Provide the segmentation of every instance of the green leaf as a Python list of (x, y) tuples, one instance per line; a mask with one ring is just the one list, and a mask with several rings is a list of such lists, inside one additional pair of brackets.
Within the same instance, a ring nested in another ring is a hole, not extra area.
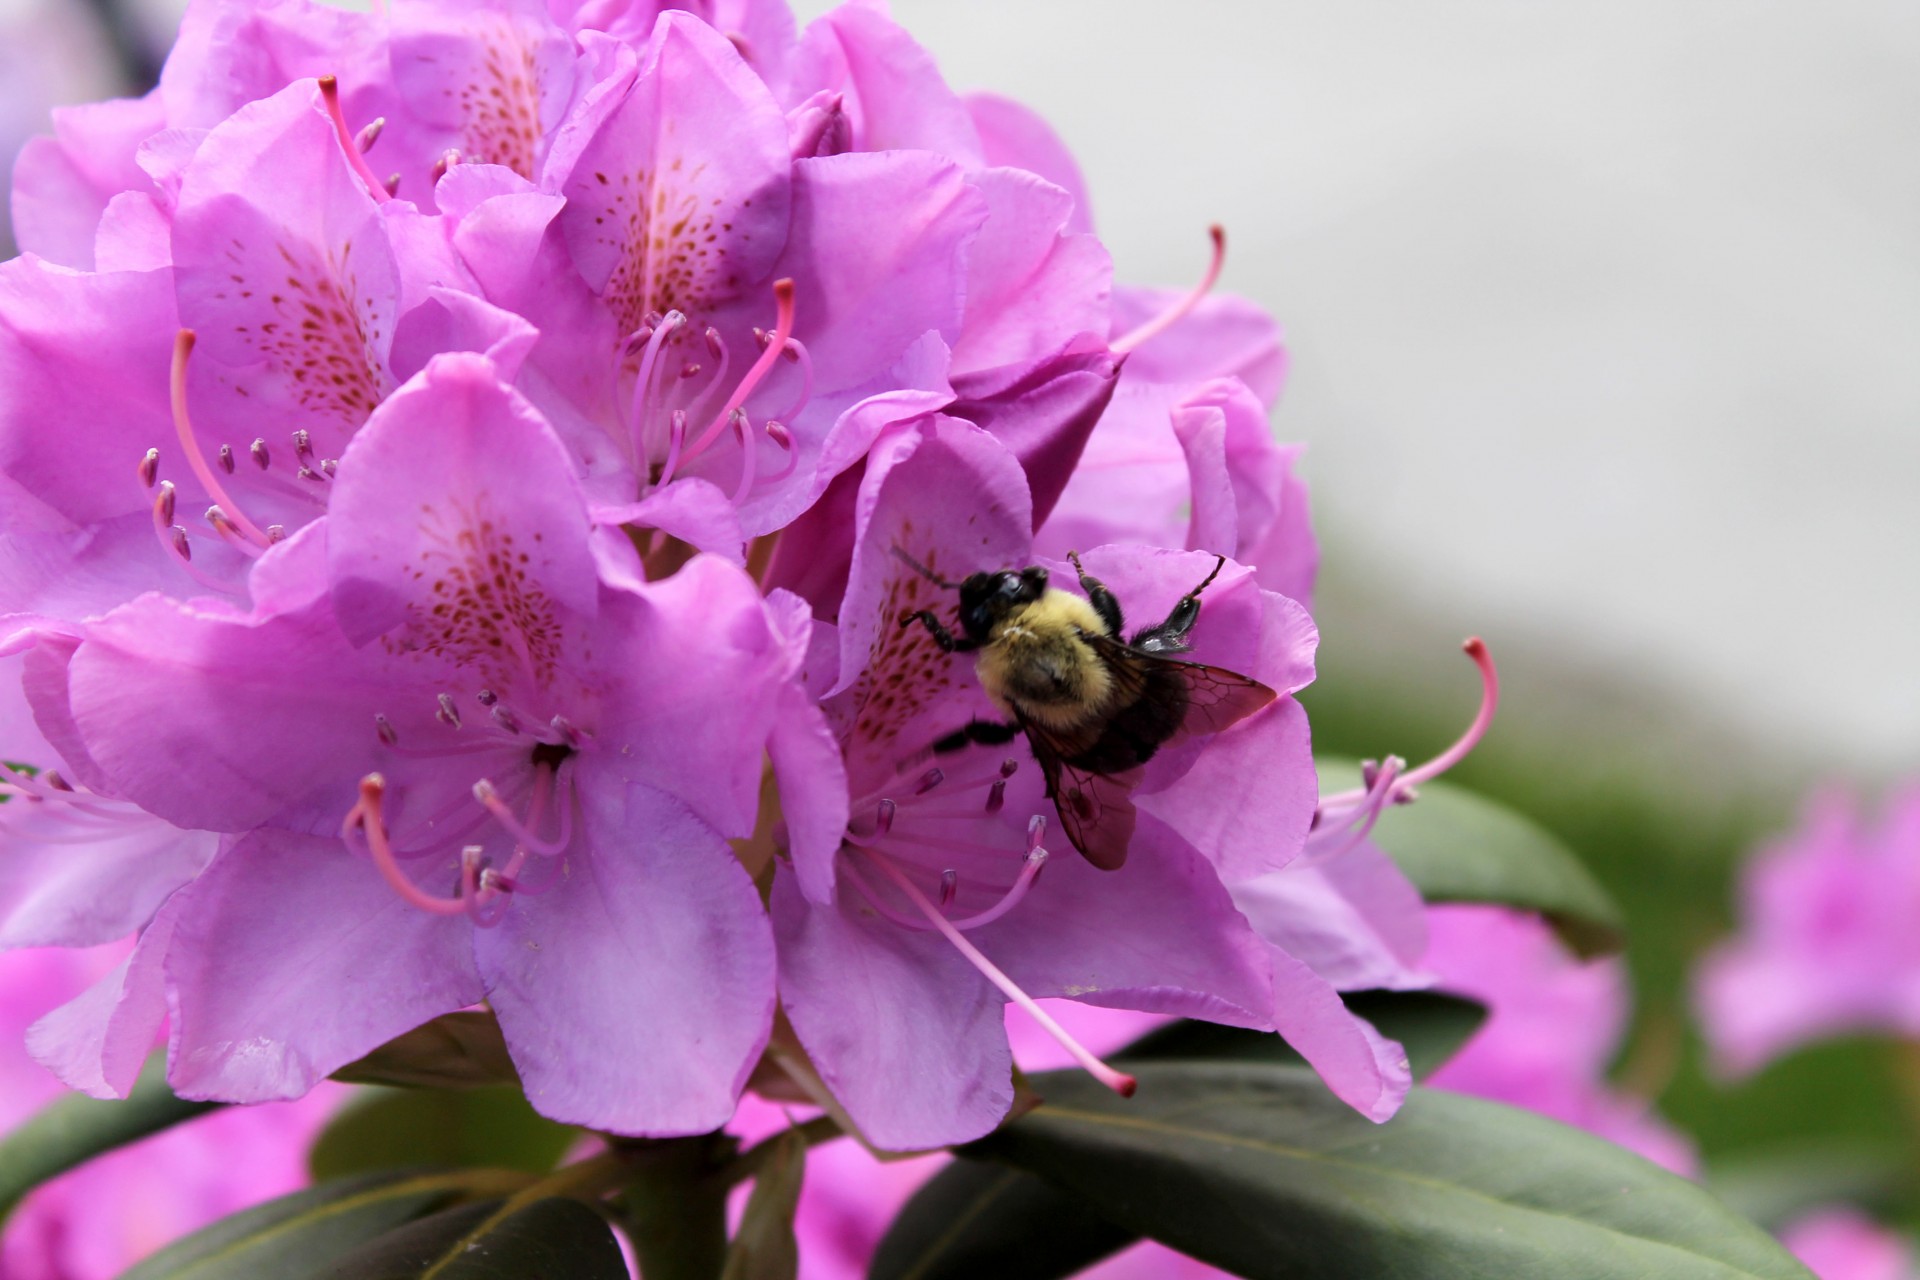
[(1706, 1191), (1611, 1144), (1525, 1112), (1447, 1093), (1416, 1090), (1396, 1119), (1376, 1127), (1343, 1106), (1307, 1071), (1272, 1064), (1137, 1063), (1138, 1095), (1125, 1101), (1079, 1073), (1050, 1073), (1034, 1080), (1048, 1103), (960, 1153), (1004, 1162), (1040, 1175), (1117, 1222), (1243, 1277), (1392, 1276), (1399, 1280), (1475, 1280), (1487, 1276), (1553, 1277), (1557, 1280), (1810, 1280), (1810, 1274), (1765, 1233), (1739, 1218)]
[(224, 1219), (178, 1241), (124, 1274), (120, 1280), (306, 1280), (318, 1267), (406, 1223), (462, 1201), (498, 1197), (518, 1189), (528, 1181), (522, 1174), (476, 1170), (451, 1173), (385, 1173), (324, 1184), (265, 1203)]
[(627, 1280), (628, 1272), (619, 1245), (607, 1223), (591, 1208), (577, 1200), (551, 1196), (522, 1206), (482, 1204), (453, 1208), (402, 1227), (309, 1274), (311, 1280)]
[[(1405, 1047), (1416, 1078), (1425, 1078), (1451, 1058), (1486, 1020), (1486, 1006), (1467, 998), (1426, 991), (1366, 991), (1342, 996), (1350, 1010)], [(1164, 1026), (1120, 1049), (1113, 1057), (1128, 1060), (1196, 1060), (1266, 1062), (1304, 1066), (1304, 1060), (1277, 1034), (1184, 1019)]]
[(470, 1088), (520, 1083), (495, 1016), (490, 1012), (463, 1011), (444, 1015), (402, 1035), (368, 1055), (332, 1073), (334, 1079), (350, 1083), (429, 1088)]
[(1139, 1235), (1106, 1219), (1078, 1198), (1029, 1173), (986, 1162), (961, 1160), (951, 1163), (920, 1188), (889, 1227), (876, 1250), (868, 1272), (869, 1280), (975, 1280), (984, 1275), (1000, 1280), (1056, 1280), (1073, 1275), (1138, 1241)]
[[(870, 1276), (892, 1280), (958, 1280), (988, 1274), (1000, 1280), (1054, 1280), (1075, 1274), (1140, 1238), (1038, 1177), (1010, 1168), (961, 1161), (947, 1167), (920, 1189), (895, 1218), (876, 1253)], [(1344, 996), (1349, 1008), (1406, 1047), (1417, 1079), (1437, 1070), (1471, 1037), (1485, 1019), (1486, 1007), (1470, 999), (1431, 992), (1369, 991)], [(1196, 1021), (1177, 1021), (1155, 1030), (1112, 1055), (1117, 1062), (1211, 1060), (1306, 1065), (1278, 1035)]]
[(213, 1109), (219, 1104), (179, 1100), (164, 1081), (164, 1062), (157, 1057), (144, 1068), (126, 1100), (100, 1100), (73, 1093), (53, 1103), (12, 1131), (0, 1145), (0, 1218), (4, 1218), (25, 1194), (41, 1183), (92, 1158)]
[(1777, 1144), (1758, 1152), (1744, 1152), (1735, 1158), (1714, 1160), (1707, 1171), (1707, 1182), (1721, 1198), (1745, 1216), (1774, 1231), (1801, 1214), (1825, 1205), (1845, 1204), (1896, 1217), (1910, 1180), (1905, 1162), (1891, 1152), (1825, 1139)]
[(796, 1127), (768, 1140), (738, 1231), (729, 1245), (721, 1280), (795, 1280), (798, 1274), (799, 1258), (794, 1223), (808, 1149), (806, 1136)]
[[(1372, 834), (1373, 841), (1390, 856), (1430, 902), (1497, 903), (1536, 912), (1546, 916), (1570, 947), (1583, 957), (1618, 950), (1623, 940), (1624, 922), (1618, 907), (1575, 855), (1560, 840), (1530, 820), (1497, 803), (1444, 781), (1421, 784), (1416, 802), (1391, 808), (1382, 814)], [(1359, 769), (1349, 761), (1321, 760), (1319, 766), (1323, 793), (1359, 785)]]
[(541, 1117), (516, 1088), (457, 1090), (370, 1089), (338, 1113), (320, 1134), (308, 1158), (314, 1178), (325, 1179), (384, 1169), (423, 1165), (507, 1168), (538, 1174), (552, 1169), (578, 1138), (579, 1130)]

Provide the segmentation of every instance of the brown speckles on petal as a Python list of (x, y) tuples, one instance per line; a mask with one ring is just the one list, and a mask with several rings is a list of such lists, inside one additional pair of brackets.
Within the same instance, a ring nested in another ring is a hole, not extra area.
[[(355, 274), (332, 253), (320, 254), (310, 247), (282, 244), (270, 270), (275, 278), (254, 280), (246, 273), (256, 269), (244, 266), (232, 276), (243, 299), (264, 291), (273, 318), (235, 326), (235, 332), (281, 378), (292, 398), (304, 407), (339, 418), (349, 432), (363, 422), (389, 391), (389, 379), (378, 354), (387, 323), (373, 303), (363, 296)], [(223, 291), (215, 296), (223, 302), (229, 295)], [(240, 253), (229, 255), (239, 263)]]
[(542, 136), (538, 69), (534, 46), (502, 15), (489, 27), (482, 39), (484, 50), (471, 81), (454, 90), (464, 121), (460, 151), (468, 161), (503, 165), (530, 179), (534, 178)]
[[(695, 317), (720, 300), (714, 290), (722, 255), (712, 235), (716, 219), (681, 182), (692, 183), (699, 179), (699, 165), (689, 173), (666, 177), (652, 170), (619, 174), (611, 183), (612, 199), (600, 224), (605, 242), (619, 250), (619, 260), (606, 286), (606, 299), (622, 326), (622, 334), (637, 331), (646, 315), (677, 310)], [(673, 161), (668, 168), (678, 171), (681, 162)]]
[(416, 578), (428, 584), (430, 603), (413, 605), (406, 633), (406, 647), (483, 671), (490, 687), (514, 688), (526, 677), (539, 687), (550, 685), (560, 656), (561, 632), (556, 606), (530, 572), (530, 554), (519, 546), (515, 536), (492, 520), (483, 507), (443, 512), (433, 507), (423, 509), (422, 526), (428, 544), (413, 572)]
[[(876, 634), (871, 660), (854, 691), (858, 708), (850, 734), (854, 744), (885, 741), (929, 703), (946, 693), (953, 684), (954, 659), (939, 648), (923, 626), (900, 627), (897, 619), (908, 613), (927, 608), (953, 625), (956, 596), (904, 567), (889, 580), (882, 607), (882, 623)], [(917, 558), (937, 575), (940, 571), (933, 552)]]

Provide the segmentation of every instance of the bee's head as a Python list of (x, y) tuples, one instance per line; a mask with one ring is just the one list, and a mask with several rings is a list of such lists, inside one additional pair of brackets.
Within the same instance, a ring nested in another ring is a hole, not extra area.
[(1043, 567), (1031, 566), (1025, 569), (972, 574), (961, 583), (959, 615), (961, 624), (968, 638), (981, 643), (988, 640), (995, 625), (1014, 611), (1038, 600), (1047, 590), (1048, 574)]

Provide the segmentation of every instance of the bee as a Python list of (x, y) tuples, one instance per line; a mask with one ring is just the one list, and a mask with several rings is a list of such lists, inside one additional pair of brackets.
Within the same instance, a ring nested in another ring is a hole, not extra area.
[(1005, 743), (1024, 733), (1045, 778), (1047, 793), (1073, 846), (1095, 867), (1109, 871), (1123, 866), (1137, 819), (1131, 794), (1157, 751), (1183, 736), (1221, 732), (1276, 699), (1276, 692), (1255, 680), (1220, 668), (1178, 659), (1199, 616), (1201, 595), (1226, 563), (1222, 555), (1206, 578), (1177, 602), (1165, 620), (1124, 639), (1124, 617), (1116, 596), (1069, 554), (1084, 596), (1050, 586), (1045, 567), (974, 573), (958, 584), (946, 582), (896, 548), (896, 555), (939, 587), (959, 591), (959, 636), (929, 610), (910, 611), (898, 619), (903, 628), (919, 622), (948, 653), (977, 653), (976, 670), (982, 689), (1008, 720), (977, 720), (933, 743), (935, 753)]

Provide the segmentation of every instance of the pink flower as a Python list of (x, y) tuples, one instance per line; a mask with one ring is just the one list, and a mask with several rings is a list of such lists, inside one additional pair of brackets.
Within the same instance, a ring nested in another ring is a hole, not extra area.
[[(305, 1150), (337, 1101), (337, 1088), (318, 1091), (299, 1103), (228, 1109), (187, 1123), (93, 1161), (38, 1188), (21, 1204), (0, 1234), (0, 1273), (12, 1280), (108, 1280), (174, 1238), (255, 1203), (298, 1189), (306, 1182)], [(26, 1057), (20, 1041), (28, 1023), (51, 1006), (75, 994), (112, 964), (111, 956), (74, 951), (24, 950), (0, 955), (0, 1129), (11, 1127), (60, 1095), (60, 1085)]]
[(1616, 960), (1580, 962), (1570, 955), (1540, 918), (1496, 907), (1449, 905), (1429, 909), (1430, 946), (1425, 961), (1441, 988), (1479, 999), (1490, 1008), (1487, 1021), (1468, 1044), (1430, 1079), (1430, 1084), (1532, 1110), (1605, 1137), (1677, 1172), (1692, 1175), (1696, 1162), (1688, 1141), (1653, 1115), (1647, 1105), (1607, 1085), (1603, 1076), (1623, 1033), (1627, 1010), (1625, 976)]
[[(856, 548), (833, 651), (818, 666), (845, 759), (846, 828), (837, 852), (781, 867), (772, 899), (786, 1011), (823, 1077), (875, 1144), (900, 1150), (962, 1141), (993, 1128), (1012, 1100), (1001, 1006), (1048, 995), (1282, 1031), (1347, 1101), (1377, 1120), (1391, 1114), (1407, 1086), (1404, 1058), (1350, 1013), (1313, 969), (1251, 930), (1222, 882), (1281, 867), (1299, 851), (1317, 802), (1303, 713), (1286, 696), (1227, 731), (1155, 754), (1137, 790), (1138, 817), (1125, 867), (1101, 872), (1069, 850), (1024, 743), (969, 749), (928, 767), (927, 747), (968, 722), (997, 717), (970, 670), (900, 618), (921, 607), (949, 617), (954, 601), (897, 555), (951, 577), (1030, 564), (1030, 500), (1018, 461), (989, 434), (960, 421), (937, 418), (885, 435), (869, 459), (859, 498)], [(1305, 612), (1230, 564), (1208, 591), (1192, 658), (1250, 675), (1285, 695), (1309, 681), (1315, 632)], [(1206, 556), (1118, 546), (1089, 552), (1084, 560), (1142, 620), (1163, 617), (1217, 562)], [(1075, 1059), (1123, 1089), (1126, 1084), (1080, 1048)]]
[(1799, 829), (1760, 852), (1744, 871), (1740, 903), (1741, 931), (1704, 957), (1696, 981), (1696, 997), (1704, 1032), (1721, 1068), (1742, 1075), (1801, 1045), (1824, 1038), (1858, 1032), (1877, 1032), (1905, 1038), (1920, 1037), (1920, 938), (1911, 927), (1910, 903), (1920, 896), (1920, 788), (1909, 787), (1888, 800), (1879, 823), (1868, 826), (1855, 803), (1837, 792), (1815, 796)]
[(1809, 1212), (1780, 1231), (1782, 1242), (1822, 1280), (1913, 1280), (1917, 1273), (1911, 1244), (1905, 1238), (1882, 1227), (1854, 1209), (1835, 1207)]

